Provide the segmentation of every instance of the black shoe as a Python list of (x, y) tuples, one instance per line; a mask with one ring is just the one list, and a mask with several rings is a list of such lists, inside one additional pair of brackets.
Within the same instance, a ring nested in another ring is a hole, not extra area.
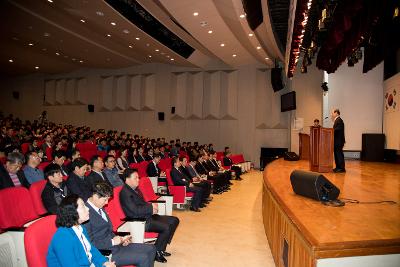
[(199, 205), (200, 208), (204, 208), (208, 205), (202, 203), (202, 204)]
[(240, 177), (239, 177), (235, 180), (240, 180), (238, 181), (244, 180)]
[(167, 261), (164, 256), (162, 251), (158, 251), (156, 252), (155, 261), (163, 263), (166, 263)]
[(195, 212), (199, 212), (202, 211), (198, 208), (196, 208), (190, 207), (190, 210)]
[(338, 168), (335, 168), (331, 170), (334, 172), (336, 172)]
[(337, 169), (333, 171), (336, 173), (344, 173), (347, 171), (344, 169)]
[(165, 258), (166, 257), (171, 256), (171, 253), (165, 251), (161, 251), (161, 252)]

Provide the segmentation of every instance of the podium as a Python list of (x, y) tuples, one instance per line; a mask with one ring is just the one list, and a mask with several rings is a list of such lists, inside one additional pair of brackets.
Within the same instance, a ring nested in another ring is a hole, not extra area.
[(319, 172), (331, 172), (333, 167), (333, 143), (334, 133), (332, 128), (327, 128), (310, 126), (310, 157), (309, 161), (310, 171)]
[(302, 160), (309, 160), (310, 156), (310, 135), (303, 133), (299, 133), (299, 158)]

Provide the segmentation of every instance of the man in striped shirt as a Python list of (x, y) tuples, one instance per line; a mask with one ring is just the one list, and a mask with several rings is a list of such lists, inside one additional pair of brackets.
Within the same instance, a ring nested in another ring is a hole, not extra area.
[(21, 168), (24, 162), (24, 155), (19, 152), (12, 152), (7, 155), (6, 165), (0, 165), (0, 189), (11, 187), (23, 186), (29, 188), (30, 185), (25, 176)]

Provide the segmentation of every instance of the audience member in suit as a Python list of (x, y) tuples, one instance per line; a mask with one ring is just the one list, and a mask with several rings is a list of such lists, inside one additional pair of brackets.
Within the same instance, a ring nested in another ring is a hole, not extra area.
[(201, 204), (202, 199), (203, 195), (203, 190), (199, 187), (195, 186), (191, 181), (189, 177), (188, 177), (184, 174), (183, 173), (180, 168), (181, 166), (181, 162), (179, 158), (180, 157), (174, 157), (172, 161), (173, 164), (173, 168), (171, 170), (170, 174), (174, 185), (183, 186), (185, 186), (187, 192), (193, 192), (194, 194), (192, 198), (190, 210), (197, 212), (200, 212), (200, 207), (205, 207), (205, 206)]
[(344, 123), (340, 116), (340, 112), (339, 109), (334, 109), (331, 114), (331, 117), (334, 122), (333, 128), (334, 130), (334, 155), (336, 168), (332, 170), (337, 173), (340, 172), (346, 172), (345, 167), (345, 162), (344, 158), (343, 149), (345, 142), (345, 134)]
[(213, 171), (204, 163), (205, 159), (205, 155), (204, 153), (200, 153), (197, 158), (197, 162), (195, 166), (197, 172), (201, 175), (207, 175), (208, 179), (212, 179), (214, 186), (214, 192), (217, 193), (221, 193), (227, 191), (229, 188), (228, 180), (227, 182), (226, 179), (225, 175), (217, 174)]
[(230, 155), (229, 149), (228, 151), (224, 152), (224, 156), (223, 161), (224, 166), (229, 166), (231, 170), (235, 172), (236, 179), (238, 180), (242, 180), (243, 179), (239, 176), (242, 174), (241, 169), (239, 166), (233, 165), (232, 159), (230, 157), (231, 153)]
[(138, 267), (153, 267), (156, 251), (155, 246), (150, 244), (132, 244), (132, 236), (128, 235), (124, 236), (120, 236), (113, 233), (113, 227), (108, 215), (103, 208), (108, 202), (109, 198), (112, 197), (113, 189), (110, 185), (103, 181), (99, 181), (94, 184), (92, 188), (93, 193), (91, 197), (87, 200), (86, 205), (89, 209), (89, 221), (84, 225), (89, 235), (91, 243), (97, 248), (101, 250), (111, 250), (112, 255), (111, 260), (115, 262), (117, 266), (128, 265), (134, 265)]
[(146, 170), (148, 177), (156, 177), (165, 176), (165, 172), (161, 171), (162, 170), (158, 167), (159, 161), (160, 163), (161, 158), (160, 154), (154, 154), (153, 159), (147, 166), (147, 170)]
[(138, 152), (138, 153), (135, 157), (136, 163), (141, 163), (139, 162), (145, 161), (145, 156), (144, 158), (143, 151), (144, 151), (142, 147), (139, 147)]
[(125, 169), (129, 168), (128, 155), (129, 151), (127, 147), (126, 147), (121, 150), (121, 156), (117, 158), (116, 166), (118, 169), (118, 171), (121, 175)]
[(188, 162), (186, 157), (181, 157), (181, 168), (183, 169), (183, 173), (185, 173), (192, 181), (195, 185), (202, 188), (203, 190), (203, 202), (207, 202), (211, 200), (210, 196), (211, 190), (211, 182), (207, 180), (207, 178), (208, 177), (199, 175), (195, 169), (195, 165), (196, 161), (192, 160), (191, 159), (190, 165)]
[(52, 163), (45, 167), (45, 177), (47, 182), (42, 192), (41, 196), (43, 204), (47, 211), (52, 214), (56, 214), (58, 207), (63, 199), (68, 196), (69, 192), (65, 182), (63, 180), (63, 176), (60, 169), (59, 165)]
[(64, 166), (65, 158), (65, 152), (60, 150), (56, 151), (54, 151), (52, 155), (53, 155), (53, 163), (59, 164), (61, 172), (63, 176), (68, 176), (69, 174), (68, 170), (66, 166)]
[(107, 155), (104, 159), (105, 163), (105, 167), (103, 171), (105, 174), (110, 184), (114, 187), (121, 186), (123, 185), (123, 181), (122, 181), (118, 172), (118, 170), (115, 165), (116, 165), (115, 157), (111, 155)]
[(83, 223), (89, 219), (89, 210), (85, 205), (82, 199), (75, 195), (70, 195), (61, 201), (57, 215), (56, 222), (57, 230), (50, 243), (46, 259), (48, 267), (69, 266), (84, 266), (89, 267), (93, 266), (98, 267), (116, 267), (115, 263), (110, 261), (100, 253), (94, 245), (90, 243), (88, 233), (81, 225)]
[(132, 218), (146, 218), (145, 231), (153, 232), (157, 232), (158, 236), (155, 245), (157, 250), (155, 260), (161, 262), (167, 262), (164, 256), (168, 256), (171, 254), (166, 251), (167, 244), (171, 242), (176, 229), (179, 223), (179, 219), (173, 216), (157, 215), (158, 209), (157, 203), (149, 203), (145, 201), (141, 192), (138, 188), (139, 182), (139, 177), (137, 169), (126, 169), (123, 175), (125, 183), (120, 193), (120, 198), (121, 206), (126, 216)]
[(24, 162), (24, 157), (21, 153), (17, 152), (12, 152), (7, 155), (6, 163), (4, 166), (0, 164), (0, 189), (11, 187), (15, 187), (22, 186), (28, 188), (30, 187), (30, 185), (26, 178), (24, 173), (21, 169)]
[(77, 195), (85, 201), (91, 196), (91, 191), (90, 187), (87, 183), (84, 176), (86, 172), (89, 168), (88, 162), (84, 159), (82, 158), (78, 158), (73, 161), (71, 166), (73, 170), (73, 171), (69, 176), (68, 180), (67, 181), (67, 186), (70, 192)]
[(85, 177), (86, 182), (90, 189), (91, 188), (92, 188), (95, 183), (100, 181), (104, 181), (110, 185), (111, 185), (107, 178), (106, 174), (103, 171), (104, 167), (104, 163), (102, 158), (98, 155), (94, 155), (91, 159), (90, 163), (91, 169), (91, 171), (88, 176)]
[(66, 165), (64, 165), (64, 169), (67, 171), (68, 175), (72, 173), (73, 171), (72, 166), (72, 162), (76, 159), (81, 157), (80, 152), (79, 150), (73, 149), (72, 149), (70, 153), (71, 153), (71, 155), (70, 162)]
[(44, 175), (43, 171), (37, 168), (41, 161), (41, 160), (37, 153), (33, 151), (26, 153), (26, 159), (27, 163), (23, 169), (24, 174), (27, 180), (30, 184), (44, 179)]

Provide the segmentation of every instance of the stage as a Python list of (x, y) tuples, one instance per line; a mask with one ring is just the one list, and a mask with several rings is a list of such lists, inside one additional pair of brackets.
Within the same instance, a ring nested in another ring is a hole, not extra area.
[[(263, 214), (264, 226), (275, 262), (277, 266), (349, 266), (347, 260), (351, 259), (351, 266), (365, 266), (365, 259), (370, 263), (376, 261), (381, 264), (375, 266), (400, 266), (400, 164), (377, 163), (357, 161), (346, 161), (346, 173), (324, 173), (323, 175), (341, 190), (339, 197), (358, 200), (362, 202), (370, 202), (390, 200), (397, 202), (397, 204), (382, 203), (378, 204), (358, 204), (348, 203), (343, 207), (334, 207), (326, 206), (317, 201), (293, 194), (290, 182), (290, 174), (294, 169), (309, 170), (309, 163), (305, 160), (291, 162), (280, 159), (268, 164), (264, 171), (263, 206)], [(374, 257), (362, 257), (374, 254)]]

